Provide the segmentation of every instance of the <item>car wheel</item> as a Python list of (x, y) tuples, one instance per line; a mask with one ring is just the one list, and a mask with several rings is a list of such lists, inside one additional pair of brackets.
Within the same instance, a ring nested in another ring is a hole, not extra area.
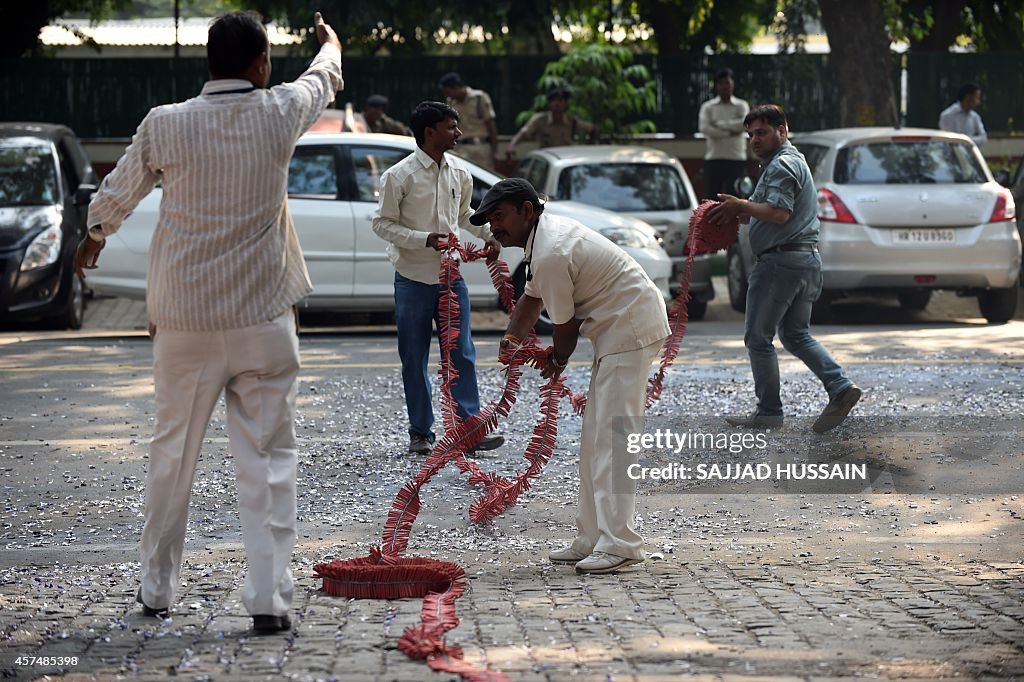
[(1015, 316), (1017, 307), (1019, 290), (1018, 286), (1004, 289), (991, 289), (981, 292), (978, 296), (979, 310), (989, 323), (1003, 324)]
[[(524, 264), (517, 269), (512, 278), (515, 298), (518, 301), (525, 291), (526, 277)], [(537, 321), (534, 326), (534, 331), (538, 334), (550, 334), (553, 330), (553, 324), (547, 314), (546, 309), (543, 309)]]
[(915, 290), (905, 291), (898, 293), (898, 300), (901, 307), (906, 310), (911, 311), (921, 311), (925, 310), (931, 298), (932, 292), (926, 289), (919, 289)]
[(84, 322), (85, 300), (84, 284), (81, 279), (76, 273), (72, 272), (70, 278), (70, 289), (64, 310), (50, 320), (54, 328), (80, 330)]
[(733, 309), (739, 312), (745, 312), (747, 289), (747, 278), (744, 269), (741, 254), (737, 248), (730, 248), (727, 253), (727, 285), (730, 304)]
[(709, 302), (692, 299), (687, 304), (687, 317), (688, 321), (700, 321), (704, 319)]

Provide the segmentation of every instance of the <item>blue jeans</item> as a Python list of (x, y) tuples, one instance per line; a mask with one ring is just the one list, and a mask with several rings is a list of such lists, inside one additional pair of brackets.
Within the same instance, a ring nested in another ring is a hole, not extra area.
[(746, 306), (744, 342), (749, 354), (757, 400), (757, 414), (775, 416), (783, 415), (780, 393), (780, 379), (778, 361), (773, 341), (776, 331), (785, 349), (798, 358), (820, 379), (831, 399), (853, 385), (830, 354), (809, 332), (812, 305), (822, 291), (821, 259), (817, 252), (792, 251), (766, 254), (758, 258), (749, 279)]
[[(421, 283), (404, 277), (396, 272), (395, 279), (395, 300), (399, 353), (402, 365), (402, 375), (410, 424), (409, 433), (433, 438), (434, 417), (428, 364), (434, 324), (440, 325), (438, 305), (442, 292), (441, 285)], [(471, 338), (469, 293), (465, 282), (461, 278), (452, 285), (460, 307), (458, 343), (452, 354), (452, 363), (459, 375), (452, 389), (457, 415), (462, 418), (480, 413), (479, 394), (475, 369), (476, 352)]]

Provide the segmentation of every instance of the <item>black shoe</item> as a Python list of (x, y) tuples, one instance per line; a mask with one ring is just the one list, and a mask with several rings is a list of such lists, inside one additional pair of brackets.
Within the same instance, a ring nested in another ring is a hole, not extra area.
[(141, 587), (136, 596), (136, 602), (142, 605), (142, 616), (149, 618), (158, 618), (162, 620), (169, 617), (169, 607), (159, 608), (154, 608), (146, 605), (143, 601), (141, 595)]
[(409, 454), (428, 455), (432, 449), (432, 443), (429, 437), (417, 434), (412, 434), (410, 437), (410, 442), (408, 448)]
[(748, 416), (743, 416), (725, 417), (725, 420), (731, 425), (737, 427), (762, 430), (765, 429), (773, 429), (782, 427), (784, 420), (783, 415), (761, 415), (756, 412)]
[(266, 615), (252, 615), (253, 623), (253, 631), (258, 634), (273, 634), (278, 632), (289, 631), (292, 625), (290, 619), (287, 615), (280, 616)]
[(815, 433), (822, 434), (840, 425), (846, 418), (852, 409), (858, 402), (862, 395), (862, 390), (855, 385), (854, 384), (830, 400), (828, 404), (814, 423), (812, 428)]
[(490, 451), (499, 448), (504, 444), (505, 440), (503, 436), (495, 434), (484, 438), (480, 443), (468, 451), (469, 454), (480, 451)]

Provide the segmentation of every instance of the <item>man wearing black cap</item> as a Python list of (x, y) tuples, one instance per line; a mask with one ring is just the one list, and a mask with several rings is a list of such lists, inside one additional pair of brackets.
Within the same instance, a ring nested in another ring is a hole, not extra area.
[(387, 97), (374, 93), (367, 98), (363, 114), (369, 132), (412, 136), (412, 130), (400, 122), (386, 115), (385, 111), (388, 105)]
[(498, 137), (496, 125), (496, 114), (490, 97), (486, 92), (467, 86), (458, 73), (451, 72), (444, 75), (439, 81), (439, 87), (446, 97), (448, 105), (457, 109), (459, 114), (459, 126), (462, 133), (456, 153), (485, 168), (494, 169), (498, 160)]
[(605, 237), (574, 220), (544, 214), (544, 205), (532, 185), (522, 178), (502, 179), (489, 190), (469, 222), (481, 226), (489, 222), (492, 235), (505, 247), (523, 247), (528, 268), (526, 288), (513, 313), (501, 346), (510, 348), (526, 337), (544, 308), (553, 322), (553, 348), (541, 372), (545, 379), (555, 379), (563, 372), (582, 334), (590, 340), (595, 351), (580, 441), (580, 483), (576, 538), (569, 547), (549, 553), (552, 563), (575, 564), (577, 573), (610, 573), (644, 560), (643, 538), (634, 530), (637, 482), (627, 476), (630, 457), (625, 451), (615, 452), (616, 434), (643, 432), (648, 370), (670, 331), (661, 292), (636, 262)]
[(507, 150), (514, 155), (516, 145), (523, 140), (536, 140), (538, 148), (571, 145), (584, 136), (591, 142), (595, 139), (597, 132), (596, 126), (574, 114), (568, 112), (569, 91), (565, 88), (552, 88), (547, 95), (548, 111), (534, 114), (512, 139)]

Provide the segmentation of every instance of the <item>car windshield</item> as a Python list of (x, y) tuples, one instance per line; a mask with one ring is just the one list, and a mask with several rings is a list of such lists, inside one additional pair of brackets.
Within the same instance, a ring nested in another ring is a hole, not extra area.
[(618, 212), (644, 212), (684, 210), (690, 207), (686, 192), (679, 174), (673, 166), (665, 164), (633, 163), (580, 164), (564, 169), (559, 175), (557, 199), (572, 200)]
[(58, 194), (57, 172), (51, 151), (44, 147), (2, 146), (0, 150), (0, 206), (54, 205)]
[(930, 139), (909, 141), (893, 141), (852, 145), (838, 151), (834, 177), (836, 184), (930, 184), (985, 183), (987, 178), (971, 147), (962, 143)]

